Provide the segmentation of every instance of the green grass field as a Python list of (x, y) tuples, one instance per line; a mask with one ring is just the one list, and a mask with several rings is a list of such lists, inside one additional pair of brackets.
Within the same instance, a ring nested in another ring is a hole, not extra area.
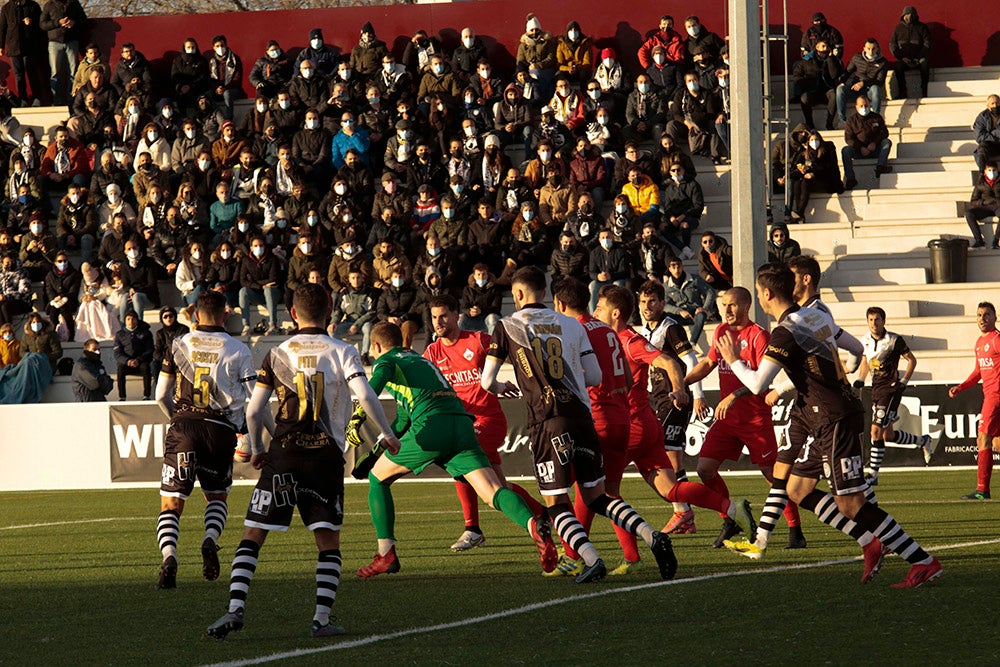
[[(945, 572), (940, 580), (917, 590), (893, 590), (888, 585), (904, 578), (908, 566), (897, 558), (889, 559), (875, 583), (860, 585), (861, 562), (842, 562), (860, 554), (855, 543), (804, 515), (808, 550), (783, 551), (786, 529), (780, 526), (765, 560), (755, 563), (707, 546), (718, 532), (719, 518), (698, 509), (699, 533), (674, 539), (680, 566), (676, 582), (660, 584), (652, 557), (639, 573), (587, 586), (541, 576), (531, 541), (500, 515), (484, 507), (481, 520), (489, 542), (468, 554), (452, 554), (447, 548), (462, 530), (460, 510), (450, 483), (398, 484), (395, 488), (401, 573), (364, 582), (353, 573), (374, 554), (374, 535), (366, 512), (366, 485), (349, 485), (343, 538), (344, 572), (334, 613), (350, 634), (338, 639), (314, 640), (308, 636), (314, 601), (315, 544), (302, 525), (269, 537), (249, 594), (246, 629), (222, 642), (205, 638), (205, 628), (226, 609), (229, 563), (239, 539), (250, 487), (234, 488), (229, 523), (222, 540), (223, 577), (212, 583), (200, 579), (201, 497), (193, 497), (182, 520), (177, 590), (155, 591), (159, 561), (154, 532), (159, 499), (155, 490), (0, 493), (0, 663), (24, 665), (75, 664), (153, 664), (192, 665), (250, 660), (302, 650), (280, 664), (667, 664), (996, 664), (1000, 656), (993, 596), (1000, 587), (1000, 544), (994, 503), (955, 500), (972, 487), (974, 471), (932, 473), (883, 473), (878, 491), (883, 505), (944, 562)], [(656, 527), (666, 521), (670, 510), (637, 480), (627, 480), (623, 492)], [(732, 495), (749, 495), (757, 513), (767, 490), (759, 477), (730, 477)], [(621, 556), (607, 521), (597, 520), (593, 539), (611, 567)], [(537, 603), (549, 606), (513, 612)]]

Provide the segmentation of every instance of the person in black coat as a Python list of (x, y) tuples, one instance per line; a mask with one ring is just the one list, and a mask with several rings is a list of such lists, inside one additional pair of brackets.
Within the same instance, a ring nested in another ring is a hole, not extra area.
[(410, 347), (414, 337), (421, 327), (421, 318), (419, 313), (413, 310), (417, 299), (417, 291), (413, 284), (409, 282), (401, 269), (395, 269), (391, 272), (390, 285), (384, 289), (379, 297), (377, 308), (378, 321), (383, 322), (387, 321), (399, 326), (403, 335), (403, 347)]
[(129, 310), (124, 317), (124, 327), (116, 333), (114, 341), (114, 354), (117, 365), (117, 379), (119, 400), (126, 401), (126, 375), (141, 375), (143, 383), (143, 400), (151, 400), (152, 372), (151, 373), (154, 348), (153, 335), (148, 324), (142, 321), (134, 310)]
[(906, 6), (903, 11), (899, 23), (894, 29), (890, 39), (890, 51), (897, 62), (894, 67), (900, 99), (908, 98), (905, 72), (912, 69), (919, 69), (921, 79), (921, 97), (926, 97), (929, 78), (929, 55), (931, 47), (931, 36), (928, 26), (920, 21), (916, 8), (912, 6)]
[(838, 194), (843, 192), (844, 188), (836, 155), (836, 148), (832, 142), (824, 140), (819, 132), (813, 130), (804, 148), (793, 156), (790, 176), (792, 183), (792, 201), (791, 218), (797, 222), (804, 222), (805, 211), (812, 193), (819, 192)]
[(101, 360), (100, 351), (100, 343), (95, 339), (89, 339), (84, 343), (82, 356), (75, 361), (72, 374), (73, 392), (77, 402), (106, 402), (105, 396), (110, 393), (114, 385), (114, 381), (106, 371)]
[(159, 306), (160, 302), (156, 264), (142, 253), (139, 240), (134, 237), (125, 242), (125, 249), (126, 261), (120, 265), (119, 269), (123, 286), (128, 292), (128, 297), (123, 299), (120, 308), (120, 316), (123, 322), (127, 311), (131, 310), (138, 314), (141, 321), (145, 309)]
[(61, 316), (66, 323), (68, 331), (68, 340), (74, 339), (76, 329), (75, 320), (75, 314), (79, 306), (79, 295), (82, 278), (80, 271), (72, 266), (65, 251), (60, 251), (56, 254), (54, 264), (46, 276), (44, 282), (44, 303), (35, 304), (39, 310), (45, 310), (50, 321), (55, 325)]
[(588, 282), (589, 254), (586, 248), (581, 245), (572, 231), (565, 228), (561, 233), (559, 239), (559, 246), (553, 250), (550, 261), (550, 269), (553, 286), (562, 279), (569, 277), (584, 283)]
[(80, 54), (80, 39), (86, 29), (87, 16), (78, 0), (48, 0), (42, 10), (39, 23), (40, 28), (48, 33), (48, 50), (51, 78), (52, 103), (57, 106), (68, 104), (70, 98), (69, 93), (75, 76)]
[[(49, 91), (43, 80), (43, 46), (46, 42), (46, 37), (40, 26), (41, 9), (38, 3), (33, 0), (9, 0), (0, 11), (0, 56), (5, 56), (9, 58), (14, 73), (17, 91), (22, 106), (29, 106), (32, 99), (42, 100), (42, 104), (47, 105)], [(32, 92), (32, 98), (27, 97), (26, 78)]]
[(251, 315), (258, 305), (265, 305), (268, 312), (269, 324), (264, 335), (274, 335), (278, 333), (277, 307), (281, 298), (281, 293), (278, 287), (279, 273), (279, 263), (276, 257), (271, 253), (262, 237), (256, 236), (250, 241), (250, 252), (243, 258), (240, 268), (240, 278), (239, 303), (244, 324), (242, 335), (249, 336), (251, 332)]
[(624, 245), (614, 243), (612, 230), (602, 229), (598, 237), (598, 246), (590, 253), (589, 264), (589, 272), (591, 281), (589, 286), (591, 299), (590, 304), (591, 313), (596, 308), (601, 287), (610, 284), (626, 287), (631, 276), (631, 262)]
[(839, 57), (831, 55), (829, 46), (826, 41), (821, 40), (816, 43), (814, 50), (793, 65), (793, 95), (800, 102), (807, 127), (811, 130), (815, 128), (812, 111), (814, 105), (826, 102), (827, 114), (825, 126), (827, 130), (833, 130), (833, 120), (836, 109), (836, 88), (844, 74), (844, 66)]
[(154, 375), (158, 375), (164, 358), (168, 357), (171, 353), (174, 340), (185, 334), (190, 332), (190, 328), (178, 321), (177, 312), (174, 307), (169, 305), (161, 308), (159, 317), (162, 326), (154, 333), (154, 348), (152, 360), (152, 368)]
[(195, 38), (188, 38), (184, 41), (181, 53), (172, 61), (171, 68), (170, 81), (174, 91), (174, 97), (181, 109), (193, 109), (199, 95), (207, 91), (209, 82), (208, 62), (201, 53)]
[(227, 305), (231, 308), (235, 308), (238, 304), (238, 297), (241, 286), (239, 273), (240, 263), (236, 255), (234, 247), (229, 241), (223, 241), (212, 254), (211, 263), (204, 277), (204, 281), (207, 288), (223, 294), (227, 300)]
[[(974, 239), (973, 248), (980, 248), (985, 246), (985, 240), (979, 228), (979, 221), (996, 216), (1000, 218), (1000, 172), (997, 162), (991, 160), (985, 164), (982, 174), (978, 178), (973, 191), (970, 203), (966, 209), (965, 217)], [(1000, 225), (999, 223), (992, 243), (993, 249), (1000, 248)]]

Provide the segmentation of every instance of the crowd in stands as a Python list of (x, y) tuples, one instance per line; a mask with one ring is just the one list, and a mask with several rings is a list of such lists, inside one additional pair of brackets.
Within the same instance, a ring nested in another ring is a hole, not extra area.
[[(728, 45), (694, 15), (681, 22), (664, 15), (638, 50), (639, 69), (625, 68), (612, 47), (599, 50), (577, 20), (556, 35), (528, 14), (512, 71), (499, 71), (473, 28), (462, 28), (460, 45), (449, 51), (427, 30), (416, 31), (401, 54), (392, 52), (368, 22), (341, 58), (315, 27), (301, 50), (271, 40), (254, 64), (246, 68), (223, 34), (213, 37), (207, 51), (193, 38), (184, 39), (167, 80), (157, 80), (140, 44), (124, 43), (115, 55), (81, 43), (87, 19), (76, 0), (48, 0), (43, 11), (33, 0), (10, 0), (0, 13), (0, 46), (13, 64), (17, 89), (0, 99), (0, 117), (9, 117), (11, 107), (33, 103), (24, 81), (44, 103), (66, 104), (71, 113), (50, 138), (26, 129), (0, 147), (0, 171), (4, 172), (0, 235), (0, 325), (15, 338), (14, 321), (31, 312), (19, 347), (58, 357), (59, 339), (86, 342), (92, 355), (100, 341), (113, 342), (122, 399), (125, 373), (142, 375), (146, 396), (161, 340), (150, 334), (144, 312), (158, 308), (164, 328), (180, 327), (179, 315), (196, 325), (193, 306), (201, 290), (220, 291), (243, 320), (243, 333), (281, 334), (278, 309), (304, 281), (323, 284), (331, 293), (334, 335), (357, 338), (364, 354), (372, 324), (387, 320), (401, 325), (406, 343), (430, 335), (428, 300), (445, 292), (460, 299), (464, 329), (492, 330), (513, 271), (528, 264), (588, 282), (593, 296), (605, 284), (636, 286), (650, 279), (664, 282), (669, 310), (690, 325), (696, 342), (706, 321), (716, 318), (715, 293), (732, 285), (732, 252), (724, 237), (697, 231), (706, 206), (693, 157), (728, 164), (730, 105)], [(882, 118), (886, 63), (874, 38), (844, 67), (842, 35), (819, 12), (805, 35), (792, 79), (807, 122), (791, 131), (789, 153), (779, 141), (772, 156), (776, 188), (792, 187), (791, 220), (802, 222), (812, 192), (840, 192), (856, 185), (852, 159), (878, 157), (877, 174), (886, 172), (889, 143)], [(925, 95), (930, 33), (908, 7), (890, 42), (897, 72), (920, 68)], [(847, 125), (843, 183), (834, 147), (813, 127), (811, 105), (824, 104)], [(770, 255), (785, 260), (800, 250), (780, 223), (766, 240)], [(244, 116), (235, 112), (246, 78), (257, 93)], [(161, 294), (163, 280), (174, 284), (177, 293)], [(17, 354), (0, 342), (4, 362)], [(46, 43), (51, 81), (45, 86)], [(857, 114), (844, 110), (853, 99)]]

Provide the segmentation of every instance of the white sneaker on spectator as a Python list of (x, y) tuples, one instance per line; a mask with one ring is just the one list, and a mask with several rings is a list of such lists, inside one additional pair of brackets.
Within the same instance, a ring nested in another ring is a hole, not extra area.
[(681, 251), (680, 255), (682, 259), (689, 259), (694, 258), (695, 254), (690, 247), (685, 247)]

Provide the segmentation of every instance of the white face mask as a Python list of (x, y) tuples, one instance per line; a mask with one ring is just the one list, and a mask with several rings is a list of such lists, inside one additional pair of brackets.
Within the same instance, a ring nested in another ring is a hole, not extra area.
[(442, 214), (445, 219), (450, 219), (454, 218), (455, 214), (455, 209), (451, 208), (442, 209)]
[(985, 171), (985, 177), (990, 180), (994, 180), (995, 179), (997, 175), (997, 171), (987, 170), (989, 171)]
[(470, 37), (462, 38), (462, 42), (466, 49), (470, 49), (473, 47), (474, 43), (474, 38)]
[(394, 67), (394, 63), (383, 63), (382, 66), (383, 71), (387, 73), (391, 73), (393, 71)]
[(319, 120), (311, 119), (306, 121), (306, 128), (311, 130), (315, 130), (319, 128)]
[(231, 257), (231, 252), (227, 250), (224, 250), (220, 252), (220, 256), (223, 260), (228, 259)]
[(35, 333), (39, 333), (41, 332), (43, 328), (43, 324), (40, 322), (33, 322), (30, 326), (31, 330)]
[(352, 74), (352, 70), (348, 68), (344, 68), (346, 69), (340, 70), (339, 75), (341, 79), (345, 81), (349, 79)]
[(119, 200), (119, 196), (116, 194), (108, 194), (108, 201), (111, 205), (115, 205), (117, 204)]
[(319, 38), (315, 38), (310, 41), (310, 45), (314, 50), (318, 50), (322, 48), (323, 44), (323, 40)]
[(23, 136), (22, 143), (26, 146), (30, 146), (34, 144), (35, 138), (31, 135), (27, 134)]
[(618, 204), (614, 206), (617, 213), (621, 214), (625, 213), (628, 209), (628, 205), (624, 204)]
[(858, 112), (862, 117), (867, 116), (870, 112), (870, 108), (868, 107), (864, 107), (860, 109), (859, 108)]
[(598, 116), (597, 118), (597, 122), (598, 124), (603, 126), (607, 125), (608, 121), (608, 117), (606, 116)]
[(666, 58), (662, 54), (658, 54), (653, 56), (653, 58), (654, 62), (658, 65), (662, 65), (666, 62)]
[(30, 224), (30, 229), (33, 234), (38, 235), (42, 234), (43, 230), (43, 226), (39, 224)]
[(191, 254), (191, 258), (196, 261), (199, 261), (201, 258), (201, 252), (199, 251), (193, 251)]
[(303, 254), (307, 254), (311, 253), (312, 248), (312, 244), (310, 243), (303, 243), (301, 244), (300, 245), (300, 249)]
[(277, 49), (272, 49), (267, 52), (268, 56), (272, 59), (278, 59), (281, 55), (281, 50)]
[(697, 92), (700, 88), (698, 81), (694, 80), (692, 81), (688, 81), (686, 84), (687, 89), (691, 92)]
[(139, 258), (139, 251), (134, 249), (133, 250), (129, 250), (126, 254), (128, 258), (134, 260)]
[(193, 47), (185, 47), (184, 50), (187, 55), (193, 55), (196, 53), (196, 49)]
[(818, 140), (810, 140), (809, 145), (813, 150), (818, 150), (821, 144), (822, 143)]
[(78, 193), (73, 193), (69, 195), (69, 199), (72, 204), (77, 204), (80, 198)]
[(719, 86), (722, 88), (728, 88), (729, 84), (729, 79), (724, 77), (719, 79)]
[(311, 78), (313, 73), (312, 69), (306, 68), (299, 70), (301, 71), (301, 75), (306, 79), (307, 79)]
[(605, 238), (600, 240), (600, 244), (603, 249), (608, 250), (612, 248), (613, 244), (613, 240), (609, 238)]
[(183, 132), (187, 138), (191, 140), (195, 139), (196, 135), (196, 131), (193, 129), (187, 129)]
[(439, 75), (443, 73), (444, 69), (443, 65), (437, 64), (432, 66), (432, 70), (434, 74)]
[(550, 151), (540, 151), (539, 154), (539, 158), (543, 161), (547, 161), (551, 158), (552, 154)]
[(428, 253), (431, 257), (435, 257), (438, 256), (441, 252), (441, 248), (439, 247), (435, 247), (431, 248), (426, 249)]
[(473, 137), (475, 133), (475, 128), (472, 126), (467, 126), (463, 128), (463, 131), (466, 137)]
[(696, 24), (687, 28), (687, 32), (691, 38), (697, 37), (700, 32), (700, 25)]
[(249, 227), (250, 226), (246, 223), (238, 223), (238, 228), (240, 232), (245, 233), (248, 231)]
[(226, 47), (222, 46), (214, 47), (215, 54), (220, 58), (225, 57), (228, 51)]
[(402, 278), (398, 277), (394, 277), (391, 281), (393, 287), (397, 288), (401, 288), (404, 284), (404, 280)]
[(158, 138), (158, 133), (156, 132), (148, 132), (147, 134), (147, 138), (150, 143), (156, 142)]
[(211, 161), (207, 160), (199, 160), (198, 165), (199, 169), (203, 171), (207, 171), (211, 165)]
[(258, 258), (261, 258), (264, 254), (264, 247), (260, 246), (254, 246), (251, 250), (253, 255)]
[(610, 58), (605, 58), (602, 60), (602, 64), (607, 68), (611, 68), (615, 62), (614, 59)]
[(346, 192), (346, 186), (343, 184), (337, 184), (334, 189), (335, 193), (339, 195), (344, 195)]
[(483, 68), (479, 70), (479, 74), (483, 79), (487, 79), (490, 75), (490, 70), (487, 68)]
[(161, 115), (165, 118), (171, 118), (173, 114), (173, 110), (172, 107), (166, 106), (161, 109)]
[(575, 41), (579, 38), (580, 34), (579, 31), (573, 30), (572, 30), (567, 33), (567, 37), (568, 37), (570, 41)]
[(486, 286), (488, 281), (488, 279), (484, 278), (476, 278), (475, 281), (476, 285), (481, 288)]
[(643, 94), (647, 94), (648, 93), (650, 89), (650, 85), (648, 84), (639, 84), (638, 87), (639, 92)]
[(318, 217), (314, 215), (312, 215), (307, 217), (307, 224), (310, 226), (316, 226), (318, 223)]
[(233, 139), (233, 135), (223, 135), (223, 141), (227, 143), (231, 143)]
[(265, 103), (258, 103), (257, 105), (256, 103), (256, 108), (259, 113), (263, 113), (266, 111), (267, 107)]

